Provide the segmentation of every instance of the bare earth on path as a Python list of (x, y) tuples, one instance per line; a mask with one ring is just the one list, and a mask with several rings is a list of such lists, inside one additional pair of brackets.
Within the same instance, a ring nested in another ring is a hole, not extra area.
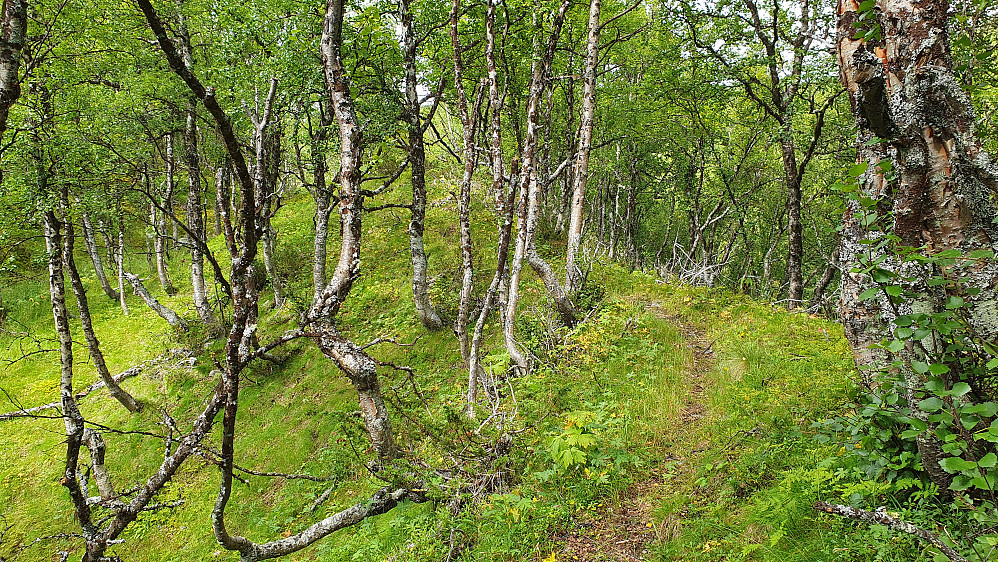
[[(673, 466), (685, 467), (684, 459), (662, 450), (663, 455), (651, 468), (645, 478), (633, 483), (614, 503), (607, 501), (596, 510), (580, 517), (572, 531), (555, 535), (554, 540), (564, 543), (564, 547), (557, 552), (556, 559), (601, 562), (617, 561), (626, 562), (645, 560), (651, 544), (657, 541), (666, 541), (678, 535), (681, 530), (681, 517), (671, 516), (659, 524), (653, 520), (652, 513), (663, 487), (673, 485), (675, 478), (683, 478), (683, 474), (691, 471), (687, 468), (679, 468), (679, 473), (668, 474), (662, 465), (673, 460)], [(706, 413), (705, 398), (706, 373), (710, 370), (714, 362), (713, 342), (697, 327), (664, 309), (660, 303), (650, 302), (647, 309), (655, 315), (681, 328), (690, 352), (690, 358), (684, 366), (684, 378), (688, 386), (688, 394), (677, 419), (671, 421), (670, 426), (661, 428), (665, 432), (672, 432), (696, 423)]]

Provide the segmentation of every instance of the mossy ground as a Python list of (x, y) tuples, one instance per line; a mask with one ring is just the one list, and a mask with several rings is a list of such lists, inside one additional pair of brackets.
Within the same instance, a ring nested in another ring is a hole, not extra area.
[[(610, 520), (624, 507), (641, 504), (635, 515), (650, 533), (639, 555), (651, 560), (867, 560), (879, 555), (872, 534), (812, 513), (811, 503), (832, 490), (820, 460), (834, 454), (811, 441), (809, 423), (842, 406), (851, 369), (850, 356), (837, 325), (731, 294), (664, 285), (649, 275), (596, 263), (591, 274), (595, 308), (585, 323), (573, 330), (551, 329), (542, 287), (528, 274), (518, 333), (542, 360), (535, 374), (510, 381), (504, 392), (517, 438), (502, 467), (507, 476), (504, 487), (452, 516), (445, 503), (409, 504), (339, 532), (289, 560), (534, 560), (572, 557), (567, 537), (579, 536), (587, 521)], [(335, 476), (333, 484), (249, 476), (236, 489), (228, 511), (229, 530), (261, 541), (281, 537), (362, 499), (381, 484), (364, 469), (371, 454), (355, 412), (356, 398), (347, 380), (306, 340), (280, 351), (287, 361), (279, 366), (263, 362), (248, 371), (242, 391), (236, 463), (255, 470)], [(360, 343), (389, 335), (414, 346), (379, 345), (370, 350), (379, 360), (412, 367), (416, 376), (384, 368), (383, 385), (390, 400), (400, 441), (430, 464), (447, 467), (449, 447), (477, 439), (453, 415), (461, 409), (466, 378), (452, 331), (425, 333), (415, 318), (408, 277), (407, 216), (389, 210), (366, 218), (362, 274), (340, 316), (343, 333)], [(97, 331), (113, 372), (179, 347), (195, 345), (198, 357), (194, 368), (153, 368), (123, 385), (147, 406), (132, 417), (100, 391), (83, 400), (84, 416), (107, 427), (162, 433), (161, 412), (167, 409), (179, 422), (195, 415), (215, 382), (210, 373), (221, 344), (171, 333), (166, 324), (131, 295), (129, 317), (92, 286), (90, 296)], [(0, 465), (0, 559), (47, 560), (59, 549), (80, 553), (79, 540), (37, 538), (78, 531), (61, 479), (63, 451), (61, 419), (25, 419), (0, 422)], [(162, 501), (184, 499), (182, 507), (142, 515), (112, 551), (126, 560), (188, 560), (235, 559), (216, 545), (208, 522), (218, 483), (217, 469), (206, 459), (192, 458), (163, 493)], [(263, 315), (261, 339), (285, 330), (310, 292), (311, 223), (308, 197), (291, 197), (279, 216), (278, 264), (288, 277), (289, 309)], [(431, 203), (426, 237), (435, 303), (448, 322), (456, 315), (458, 272), (454, 198), (441, 196)], [(2, 359), (14, 360), (36, 343), (12, 333), (29, 332), (42, 348), (54, 348), (46, 284), (26, 281), (4, 293), (13, 312), (0, 339)], [(58, 353), (40, 353), (3, 367), (0, 386), (22, 406), (54, 401), (58, 395)], [(120, 490), (142, 481), (161, 459), (163, 442), (149, 436), (105, 432), (108, 467)], [(474, 207), (478, 292), (491, 276), (493, 223), (486, 208)], [(149, 283), (157, 297), (189, 317), (195, 317), (182, 285), (186, 269), (180, 253), (170, 267), (181, 296), (168, 298)], [(499, 369), (504, 358), (494, 321), (486, 338), (486, 365)], [(77, 387), (95, 381), (84, 347), (77, 348)], [(618, 559), (597, 539), (586, 555), (598, 559)], [(309, 507), (330, 484), (335, 493), (313, 514)], [(569, 458), (554, 443), (576, 443)], [(3, 397), (0, 410), (17, 408)]]

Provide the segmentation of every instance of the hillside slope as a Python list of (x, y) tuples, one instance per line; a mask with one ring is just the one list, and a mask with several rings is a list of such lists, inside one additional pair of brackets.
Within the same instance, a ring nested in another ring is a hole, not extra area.
[[(647, 275), (607, 264), (594, 264), (586, 294), (588, 319), (573, 331), (555, 327), (537, 279), (528, 278), (518, 333), (541, 361), (532, 375), (506, 381), (498, 391), (502, 430), (460, 417), (465, 373), (452, 332), (426, 333), (417, 323), (407, 281), (406, 218), (389, 210), (366, 219), (363, 274), (340, 314), (343, 333), (358, 343), (389, 337), (407, 345), (378, 344), (370, 352), (383, 363), (411, 367), (413, 374), (386, 366), (381, 372), (398, 434), (413, 470), (442, 469), (463, 477), (428, 482), (430, 502), (404, 505), (337, 534), (290, 558), (296, 560), (679, 560), (874, 560), (885, 549), (870, 532), (811, 513), (812, 502), (841, 493), (841, 483), (818, 463), (836, 452), (811, 440), (809, 425), (844, 404), (851, 361), (838, 327), (826, 320), (795, 314), (736, 295), (667, 285)], [(251, 472), (307, 475), (311, 479), (259, 476), (243, 471), (228, 510), (231, 531), (259, 540), (285, 536), (364, 498), (383, 484), (365, 468), (372, 455), (357, 413), (356, 395), (344, 377), (306, 340), (281, 349), (282, 364), (260, 363), (245, 375), (237, 464)], [(222, 343), (177, 334), (135, 298), (130, 316), (123, 316), (114, 303), (94, 297), (95, 327), (114, 373), (141, 363), (146, 367), (123, 385), (147, 406), (133, 417), (98, 390), (82, 401), (87, 420), (121, 432), (105, 431), (108, 468), (120, 491), (140, 482), (163, 455), (166, 411), (183, 427), (214, 386), (214, 360)], [(62, 421), (55, 409), (38, 418), (0, 421), (0, 560), (50, 560), (58, 551), (79, 552), (78, 526), (61, 485)], [(184, 467), (158, 501), (176, 506), (142, 514), (112, 551), (125, 560), (236, 559), (217, 547), (209, 523), (219, 479), (210, 447)], [(34, 351), (53, 347), (50, 310), (44, 285), (25, 282), (7, 293), (8, 303), (18, 302), (0, 337), (2, 411), (52, 402), (58, 395), (58, 354)], [(448, 322), (455, 316), (459, 261), (453, 232), (441, 227), (455, 211), (454, 199), (443, 196), (430, 206), (427, 237), (435, 304)], [(309, 294), (306, 261), (311, 252), (309, 201), (293, 197), (280, 215), (278, 261), (299, 304)], [(475, 233), (479, 291), (489, 273), (492, 223), (484, 209), (476, 209)], [(487, 340), (487, 368), (501, 373), (507, 360), (493, 320)], [(488, 493), (464, 494), (462, 510), (449, 499), (459, 484), (480, 483), (484, 474), (495, 480)], [(264, 335), (282, 332), (295, 317), (292, 309), (267, 314), (260, 323)], [(79, 348), (78, 388), (97, 380)], [(181, 289), (178, 297), (157, 296), (189, 317), (195, 316)], [(175, 280), (184, 278), (182, 258), (172, 262)], [(513, 436), (509, 446), (499, 447), (501, 435)]]

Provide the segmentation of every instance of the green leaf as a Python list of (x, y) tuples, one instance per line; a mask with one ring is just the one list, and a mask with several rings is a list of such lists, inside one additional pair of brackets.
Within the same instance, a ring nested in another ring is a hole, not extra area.
[(977, 464), (963, 459), (959, 457), (950, 457), (941, 460), (939, 463), (942, 468), (947, 472), (952, 474), (968, 470), (973, 470), (977, 468)]
[[(953, 480), (950, 486), (950, 490), (957, 491), (962, 491), (967, 489), (971, 487), (971, 478), (963, 475), (957, 475)], [(948, 560), (948, 559), (944, 557), (944, 560)]]
[(966, 394), (972, 390), (969, 384), (965, 382), (959, 382), (954, 384), (951, 390), (953, 396), (962, 396)]
[(956, 309), (961, 307), (964, 305), (964, 301), (961, 297), (955, 296), (949, 296), (946, 303), (946, 308), (950, 310)]
[(966, 257), (972, 259), (991, 259), (995, 257), (995, 252), (991, 250), (974, 250), (966, 254)]
[(933, 396), (919, 401), (918, 406), (920, 410), (927, 412), (935, 412), (940, 410), (945, 405), (943, 401), (937, 397)]
[(861, 176), (867, 169), (869, 164), (866, 162), (861, 162), (849, 167), (848, 175), (855, 178)]
[(873, 269), (870, 273), (876, 283), (886, 283), (892, 280), (896, 275), (895, 273), (878, 267)]
[(929, 372), (933, 375), (939, 376), (950, 372), (950, 368), (946, 365), (937, 363), (935, 363), (929, 366)]
[(867, 300), (871, 299), (875, 297), (879, 294), (879, 287), (873, 287), (862, 292), (859, 296), (859, 300)]
[(998, 455), (992, 452), (987, 454), (977, 462), (979, 466), (985, 468), (990, 468), (995, 467), (998, 462)]

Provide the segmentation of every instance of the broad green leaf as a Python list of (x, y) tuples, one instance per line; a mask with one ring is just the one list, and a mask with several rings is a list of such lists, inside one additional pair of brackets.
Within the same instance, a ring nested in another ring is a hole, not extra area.
[(970, 392), (971, 388), (969, 384), (965, 382), (959, 382), (954, 384), (951, 390), (953, 396), (962, 396)]
[(854, 177), (858, 177), (862, 175), (867, 169), (869, 164), (866, 162), (861, 162), (854, 165), (850, 168), (848, 172), (849, 176)]

